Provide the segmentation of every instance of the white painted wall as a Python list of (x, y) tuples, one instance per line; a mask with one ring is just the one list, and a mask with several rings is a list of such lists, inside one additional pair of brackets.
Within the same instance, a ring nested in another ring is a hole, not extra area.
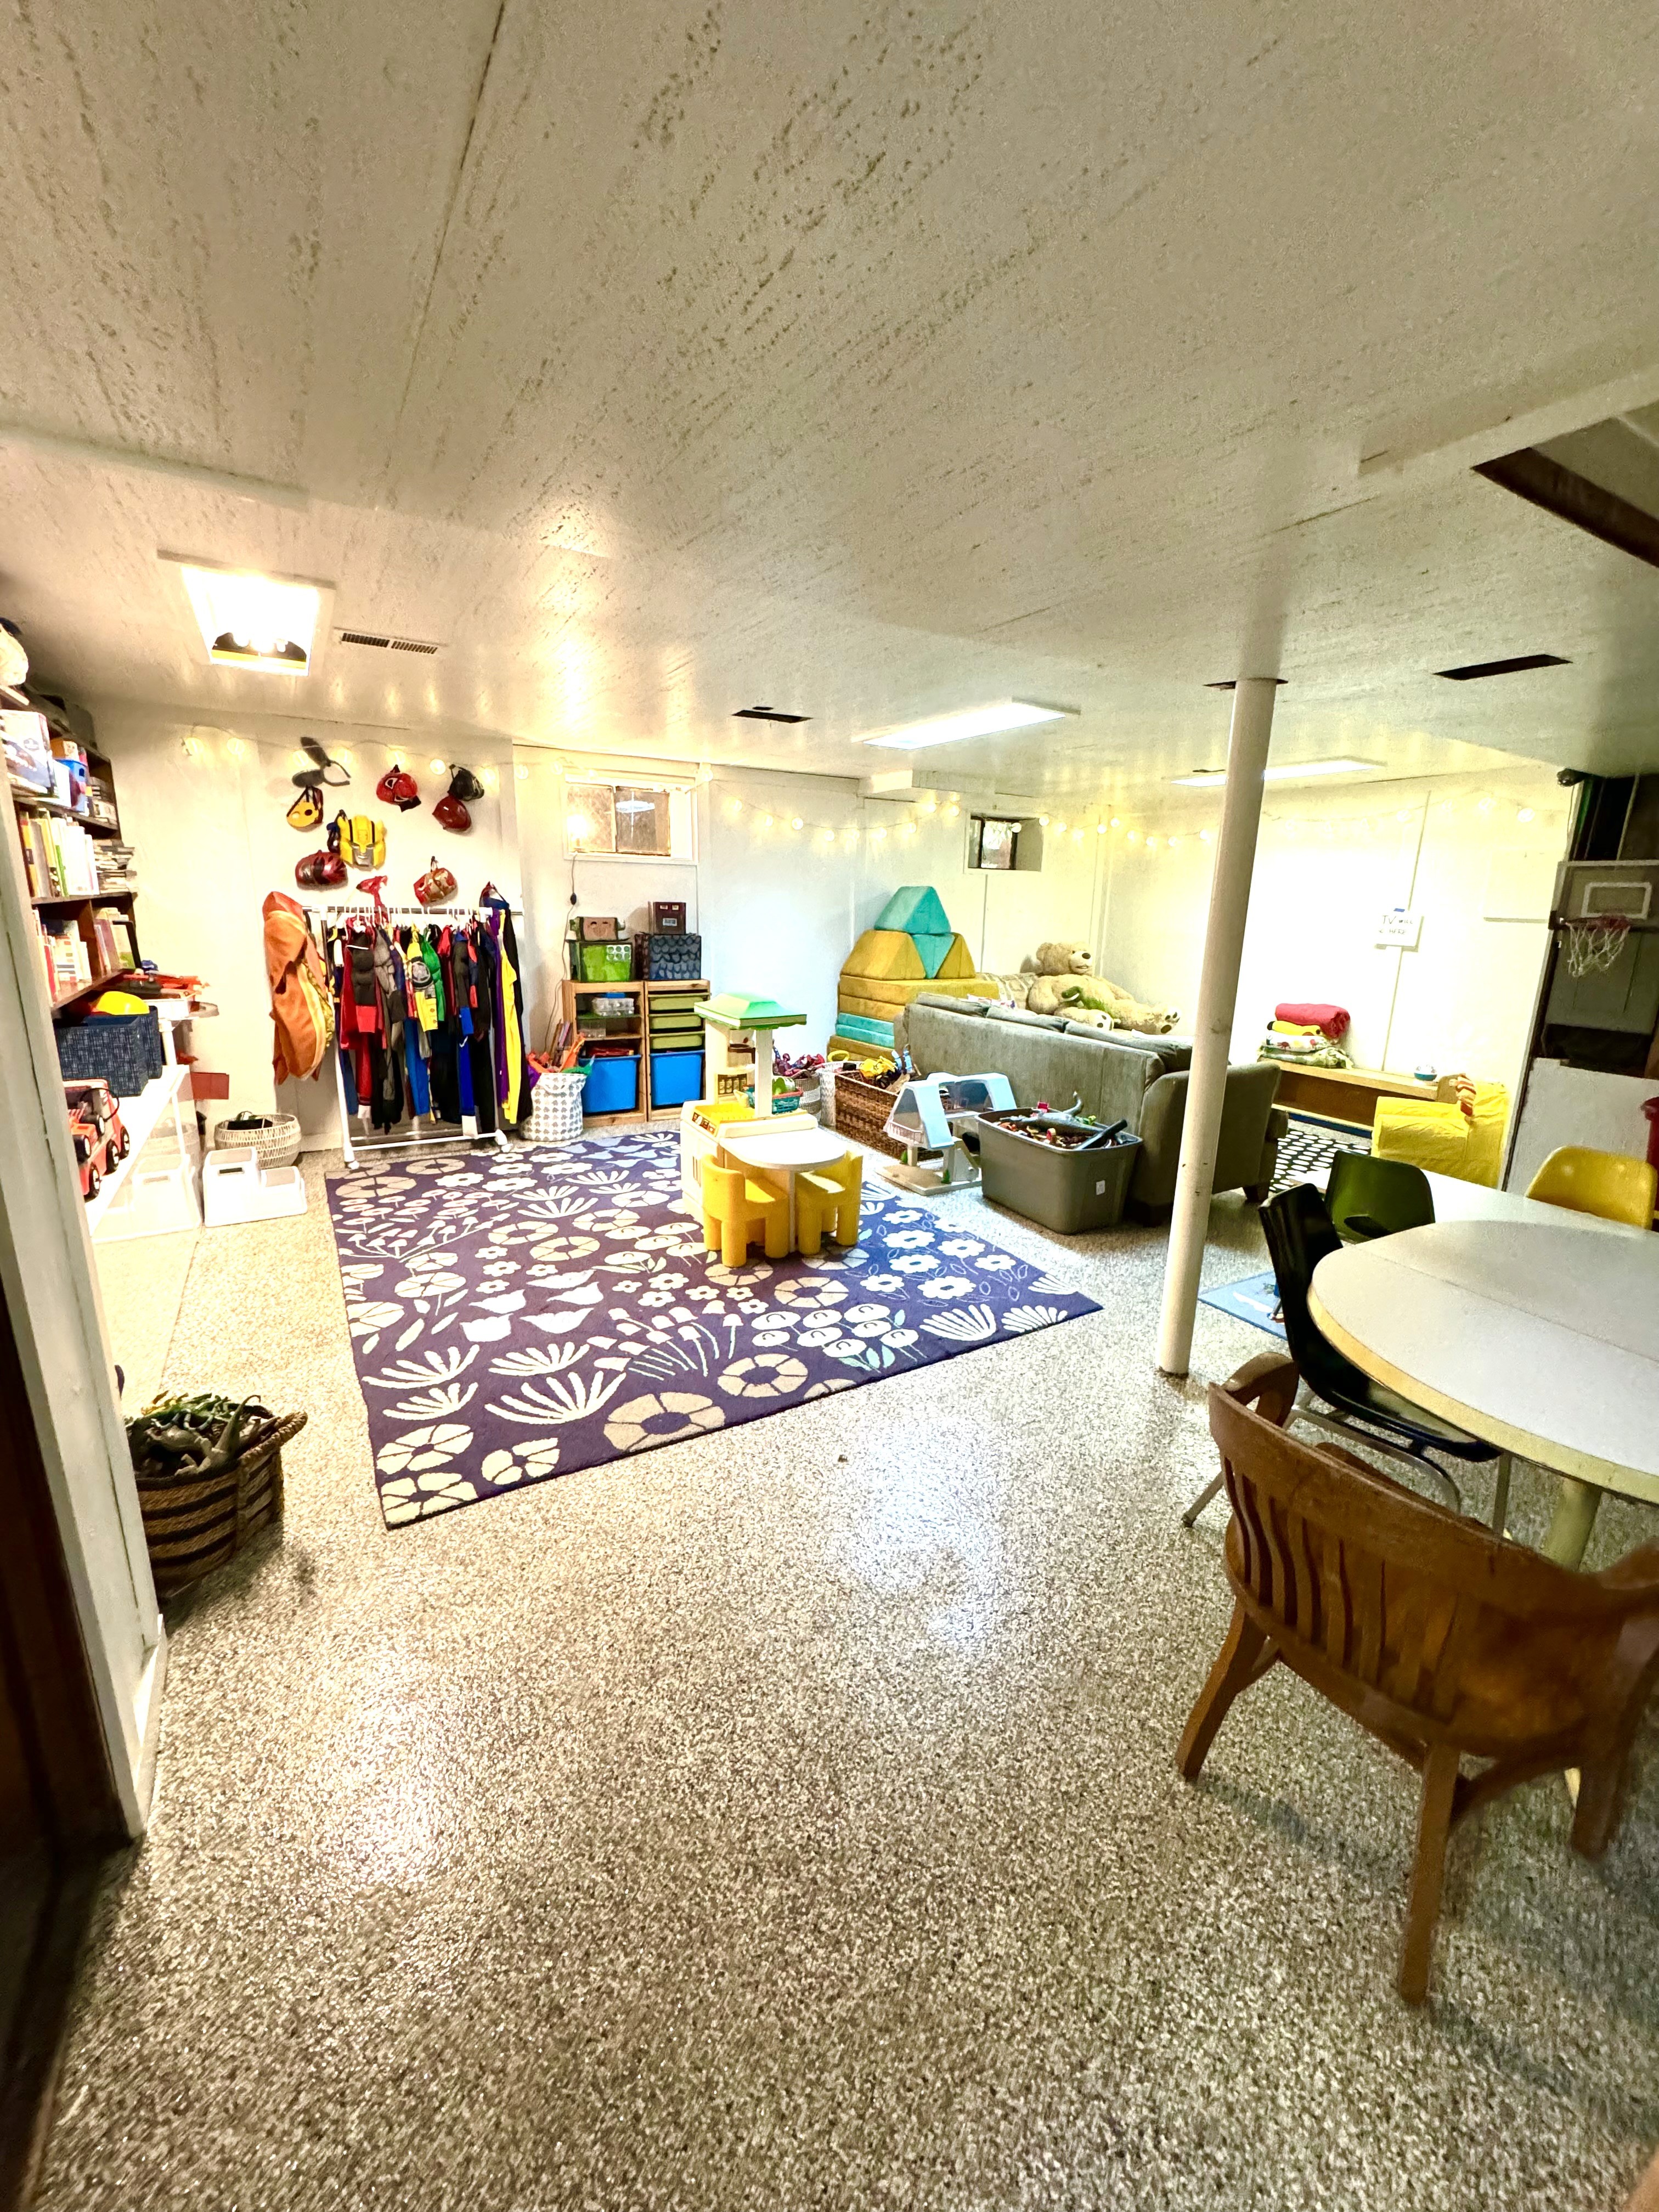
[[(653, 899), (682, 899), (704, 940), (703, 970), (716, 987), (770, 995), (808, 1014), (798, 1048), (821, 1050), (833, 1031), (839, 971), (859, 933), (873, 925), (892, 891), (909, 884), (932, 884), (980, 967), (1013, 971), (1048, 937), (1094, 942), (1104, 859), (1103, 839), (1049, 839), (1041, 872), (994, 874), (967, 868), (968, 805), (954, 818), (886, 801), (861, 800), (848, 779), (726, 771), (696, 793), (696, 862), (579, 860), (574, 866), (580, 911), (618, 915), (631, 927), (645, 927), (644, 908)], [(517, 754), (516, 799), (523, 860), (532, 1036), (538, 1043), (555, 1000), (573, 872), (562, 854), (561, 769), (556, 760), (527, 747)]]
[[(1466, 1071), (1516, 1089), (1547, 938), (1543, 919), (1570, 821), (1567, 797), (1547, 771), (1525, 769), (1486, 775), (1387, 783), (1345, 791), (1269, 792), (1260, 835), (1232, 1042), (1235, 1059), (1252, 1058), (1279, 1000), (1328, 1000), (1347, 1006), (1353, 1020), (1347, 1044), (1359, 1066)], [(1102, 971), (1146, 1000), (1168, 1000), (1189, 1018), (1197, 994), (1212, 848), (1195, 834), (1213, 817), (1188, 811), (1158, 829), (1156, 847), (1113, 836), (1100, 963)], [(1423, 915), (1419, 948), (1407, 952), (1376, 945), (1376, 923), (1385, 908), (1413, 906)], [(1534, 915), (1532, 920), (1488, 920), (1488, 904)]]
[[(139, 949), (166, 969), (201, 975), (220, 1016), (194, 1026), (194, 1046), (204, 1066), (230, 1074), (229, 1105), (208, 1108), (210, 1121), (241, 1108), (269, 1111), (273, 1104), (272, 1033), (260, 911), (267, 892), (279, 889), (305, 902), (343, 893), (307, 893), (295, 885), (295, 863), (325, 843), (325, 824), (340, 807), (386, 820), (389, 897), (412, 903), (414, 882), (435, 854), (457, 875), (459, 897), (474, 900), (488, 878), (515, 901), (519, 893), (518, 843), (510, 750), (503, 740), (433, 741), (400, 750), (396, 732), (264, 715), (224, 718), (210, 726), (172, 710), (121, 702), (94, 702), (98, 742), (112, 763), (124, 834), (137, 852)], [(309, 732), (351, 766), (350, 785), (325, 793), (324, 825), (300, 834), (286, 823), (300, 737)], [(459, 836), (441, 827), (429, 810), (449, 781), (429, 765), (440, 755), (494, 777), (483, 799), (470, 804), (472, 830)], [(320, 1080), (284, 1085), (281, 1105), (300, 1115), (309, 1144), (337, 1142), (334, 1084), (326, 1064)], [(394, 757), (403, 757), (423, 794), (421, 808), (403, 814), (374, 798), (374, 787)]]

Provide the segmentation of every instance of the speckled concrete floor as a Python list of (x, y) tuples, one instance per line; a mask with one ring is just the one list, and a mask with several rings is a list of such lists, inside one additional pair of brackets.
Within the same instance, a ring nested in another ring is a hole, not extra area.
[[(265, 1389), (313, 1414), (292, 1451), (286, 1534), (176, 1607), (154, 1831), (112, 1878), (84, 1971), (42, 2207), (490, 2209), (490, 2212), (832, 2207), (1548, 2208), (1614, 2208), (1659, 2138), (1659, 1768), (1654, 1737), (1620, 1840), (1599, 1868), (1571, 1856), (1559, 1785), (1527, 1789), (1461, 1837), (1431, 2005), (1408, 2014), (1392, 1990), (1413, 1819), (1411, 1777), (1282, 1673), (1242, 1701), (1194, 1790), (1175, 1776), (1172, 1747), (1227, 1620), (1218, 1510), (1187, 1533), (1177, 1512), (1211, 1468), (1201, 1391), (1268, 1340), (1202, 1307), (1191, 1382), (1158, 1380), (1150, 1358), (1164, 1238), (1144, 1230), (1064, 1243), (999, 1214), (991, 1233), (1063, 1266), (1105, 1309), (1079, 1322), (389, 1534), (380, 1525), (316, 1163), (308, 1217), (204, 1238), (169, 1356), (170, 1377)], [(1216, 1205), (1207, 1280), (1261, 1265), (1255, 1221), (1237, 1199)], [(1634, 1508), (1605, 1514), (1591, 1563), (1655, 1534)], [(1523, 1472), (1516, 1516), (1540, 1530), (1548, 1492)]]

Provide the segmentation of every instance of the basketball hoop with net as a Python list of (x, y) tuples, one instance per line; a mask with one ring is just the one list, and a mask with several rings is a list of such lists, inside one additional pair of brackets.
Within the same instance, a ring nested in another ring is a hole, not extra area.
[(1623, 951), (1632, 925), (1629, 915), (1611, 912), (1564, 921), (1561, 926), (1565, 944), (1565, 956), (1569, 973), (1575, 980), (1611, 969)]

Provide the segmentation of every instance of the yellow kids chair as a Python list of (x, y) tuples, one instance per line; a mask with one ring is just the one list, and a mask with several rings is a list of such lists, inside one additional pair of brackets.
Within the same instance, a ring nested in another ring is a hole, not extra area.
[(726, 1168), (705, 1161), (701, 1177), (705, 1244), (711, 1253), (718, 1249), (725, 1265), (734, 1269), (744, 1266), (750, 1243), (763, 1239), (765, 1255), (773, 1261), (787, 1257), (790, 1249), (787, 1196), (750, 1181), (742, 1168)]
[(798, 1172), (795, 1180), (797, 1249), (809, 1256), (818, 1253), (826, 1228), (837, 1243), (846, 1246), (856, 1243), (860, 1232), (861, 1202), (861, 1155), (850, 1152), (842, 1162), (818, 1170)]
[(1565, 1146), (1552, 1152), (1537, 1170), (1528, 1189), (1527, 1197), (1571, 1210), (1646, 1229), (1652, 1224), (1659, 1175), (1652, 1165), (1636, 1158), (1577, 1146)]

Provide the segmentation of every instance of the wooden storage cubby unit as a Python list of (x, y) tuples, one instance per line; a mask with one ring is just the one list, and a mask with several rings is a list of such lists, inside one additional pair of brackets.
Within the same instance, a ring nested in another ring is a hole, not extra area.
[[(708, 981), (597, 982), (566, 980), (562, 982), (561, 1018), (577, 1025), (586, 1018), (586, 1003), (599, 996), (628, 997), (633, 1003), (632, 1017), (607, 1025), (607, 1036), (615, 1041), (627, 1041), (640, 1054), (638, 1103), (628, 1112), (585, 1116), (585, 1126), (592, 1127), (647, 1123), (653, 1110), (650, 1070), (653, 1030), (649, 1009), (653, 997), (708, 998), (711, 988)], [(657, 1031), (664, 1041), (657, 1048), (676, 1048), (666, 1044), (667, 1036), (677, 1036), (679, 1048), (690, 1049), (684, 1032)], [(702, 1043), (700, 1024), (696, 1044), (700, 1050)]]

